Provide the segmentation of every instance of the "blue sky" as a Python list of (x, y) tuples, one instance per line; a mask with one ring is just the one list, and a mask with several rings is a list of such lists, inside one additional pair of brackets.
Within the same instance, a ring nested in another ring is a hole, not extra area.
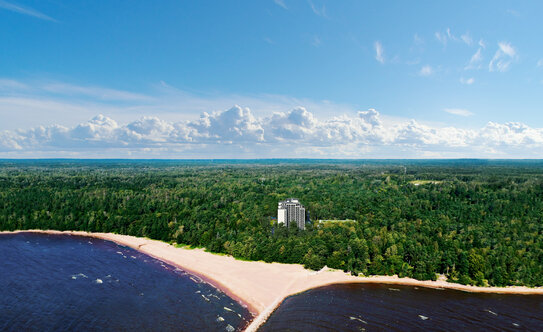
[(203, 157), (283, 157), (284, 145), (295, 144), (300, 147), (290, 157), (373, 158), (479, 157), (492, 158), (543, 158), (543, 118), (541, 114), (543, 79), (542, 3), (534, 1), (416, 1), (279, 1), (118, 1), (0, 0), (0, 157), (157, 157), (180, 158)]

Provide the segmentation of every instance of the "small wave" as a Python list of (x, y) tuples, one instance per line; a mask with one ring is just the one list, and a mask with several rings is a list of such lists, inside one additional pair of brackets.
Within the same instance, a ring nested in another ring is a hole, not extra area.
[(95, 283), (100, 284), (104, 283), (103, 282), (101, 279), (97, 279), (96, 278)]
[(400, 289), (394, 288), (388, 288), (388, 290), (393, 291), (398, 291), (399, 293)]
[(78, 277), (87, 278), (89, 277), (87, 276), (86, 275), (82, 273), (77, 273), (79, 274), (72, 275), (72, 279), (77, 279)]
[(232, 312), (233, 312), (235, 311), (227, 307), (224, 307), (225, 310)]
[(202, 298), (208, 302), (211, 300), (205, 296), (206, 295), (201, 294)]
[(235, 328), (229, 324), (226, 326), (226, 331), (231, 332), (235, 331)]
[(133, 259), (136, 259), (136, 257), (134, 256), (129, 256)]
[(499, 316), (498, 315), (497, 313), (490, 310), (488, 309), (483, 310), (495, 316)]
[(517, 323), (512, 323), (512, 325), (516, 327), (520, 327), (521, 326)]
[(224, 321), (224, 318), (220, 316), (217, 316), (219, 317), (215, 320), (218, 322), (220, 322)]
[(422, 315), (417, 315), (421, 318), (419, 319), (425, 320), (429, 319), (429, 317)]
[(369, 324), (367, 322), (359, 318), (350, 316), (350, 318), (349, 316), (350, 320), (356, 320), (361, 322), (365, 324)]

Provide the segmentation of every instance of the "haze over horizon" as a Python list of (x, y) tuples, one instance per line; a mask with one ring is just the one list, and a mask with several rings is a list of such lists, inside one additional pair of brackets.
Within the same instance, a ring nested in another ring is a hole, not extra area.
[(543, 3), (506, 1), (455, 2), (451, 3), (422, 1), (415, 4), (397, 1), (375, 3), (285, 0), (220, 2), (210, 1), (191, 2), (161, 1), (159, 6), (146, 2), (0, 0), (0, 40), (4, 46), (0, 58), (0, 158), (361, 158), (543, 158), (543, 118), (540, 111), (543, 86), (543, 45), (537, 38), (543, 30), (539, 18)]

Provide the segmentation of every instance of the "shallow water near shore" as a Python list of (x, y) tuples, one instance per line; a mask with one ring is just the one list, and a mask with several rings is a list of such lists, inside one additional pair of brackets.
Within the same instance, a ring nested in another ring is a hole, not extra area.
[(339, 284), (310, 290), (300, 294), (286, 298), (260, 329), (261, 332), (278, 331), (374, 331), (378, 330), (397, 331), (421, 331), (428, 330), (451, 331), (543, 331), (543, 295), (513, 295), (470, 293), (453, 290), (442, 290), (408, 286), (365, 284)]
[(217, 289), (195, 276), (137, 251), (108, 241), (80, 236), (20, 233), (0, 235), (0, 331), (37, 331), (110, 330), (213, 331), (229, 331), (242, 330), (252, 318), (248, 310)]

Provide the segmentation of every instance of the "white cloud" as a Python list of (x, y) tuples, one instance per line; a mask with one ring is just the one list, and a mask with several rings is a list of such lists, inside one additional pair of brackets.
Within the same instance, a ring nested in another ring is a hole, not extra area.
[(514, 47), (510, 43), (504, 42), (500, 42), (498, 45), (498, 49), (492, 59), (489, 63), (488, 67), (490, 72), (498, 71), (499, 72), (504, 72), (508, 70), (511, 64), (517, 57), (517, 53)]
[(313, 36), (312, 42), (311, 42), (313, 46), (318, 47), (320, 46), (322, 42), (320, 38), (319, 37), (315, 35), (316, 36)]
[(465, 109), (451, 108), (453, 109), (446, 108), (448, 109), (444, 109), (444, 111), (450, 114), (466, 117), (474, 115), (473, 114), (473, 113)]
[(480, 69), (481, 67), (481, 63), (483, 58), (482, 53), (482, 47), (480, 47), (472, 56), (468, 64), (465, 68), (466, 69)]
[(57, 22), (55, 19), (36, 10), (28, 7), (24, 7), (19, 5), (2, 0), (0, 0), (0, 9), (4, 9), (21, 14), (37, 18), (44, 20), (55, 22)]
[(469, 45), (471, 44), (471, 38), (468, 33), (465, 34), (461, 36), (461, 38), (456, 37), (453, 33), (452, 33), (450, 28), (447, 28), (444, 33), (439, 32), (435, 32), (434, 36), (435, 36), (438, 41), (445, 46), (446, 46), (449, 40), (456, 42), (462, 41)]
[(315, 15), (327, 18), (326, 8), (324, 2), (319, 8), (317, 5), (316, 6), (312, 0), (308, 0), (308, 2), (312, 10)]
[(467, 85), (472, 85), (475, 81), (475, 79), (473, 77), (469, 78), (465, 78), (461, 77), (460, 79), (460, 83)]
[(462, 41), (469, 46), (471, 46), (473, 44), (473, 40), (470, 35), (469, 33), (466, 33), (462, 35), (461, 38)]
[(515, 57), (516, 55), (516, 50), (512, 47), (510, 43), (505, 42), (502, 42), (498, 43), (500, 49), (504, 54), (509, 56), (510, 57)]
[(249, 108), (242, 108), (237, 105), (226, 111), (209, 113), (205, 112), (201, 115), (200, 119), (196, 121), (190, 121), (186, 124), (188, 128), (195, 128), (194, 137), (191, 139), (209, 140), (217, 142), (258, 142), (264, 140), (263, 136), (264, 132), (262, 125), (253, 115)]
[(377, 40), (374, 44), (375, 52), (376, 52), (375, 59), (382, 64), (385, 62), (384, 54), (384, 50), (382, 44), (378, 41)]
[(281, 7), (285, 9), (289, 9), (288, 8), (285, 3), (284, 0), (274, 0), (274, 3)]
[[(456, 36), (452, 33), (450, 28), (446, 28), (445, 32), (435, 32), (434, 36), (443, 46), (447, 46), (448, 41), (452, 41), (458, 43), (463, 43), (467, 45), (468, 46), (472, 46), (474, 43), (473, 39), (470, 34), (471, 33), (467, 32), (463, 34), (458, 37)], [(484, 43), (481, 39), (479, 42), (479, 46), (483, 48), (485, 48)]]
[(21, 82), (15, 80), (7, 79), (0, 78), (0, 90), (16, 91), (25, 90), (29, 88), (28, 85), (25, 84)]
[(421, 76), (430, 76), (434, 73), (434, 69), (429, 65), (425, 65), (420, 69), (419, 74)]
[(446, 29), (447, 37), (451, 40), (458, 41), (458, 38), (456, 37), (451, 33), (451, 29), (449, 28)]
[(439, 32), (437, 32), (434, 34), (437, 40), (445, 46), (447, 45), (447, 35), (443, 34)]
[(120, 90), (89, 86), (82, 86), (57, 82), (53, 82), (51, 83), (46, 83), (40, 87), (44, 91), (56, 94), (90, 97), (94, 99), (128, 101), (148, 101), (152, 98), (143, 95)]
[[(378, 111), (372, 109), (349, 116), (345, 115), (328, 119), (320, 119), (303, 107), (298, 107), (286, 112), (277, 112), (264, 117), (256, 118), (250, 109), (236, 106), (226, 110), (209, 113), (204, 112), (199, 119), (174, 122), (154, 117), (148, 117), (122, 124), (106, 116), (100, 115), (72, 127), (59, 125), (41, 126), (26, 130), (0, 131), (0, 157), (39, 156), (48, 157), (152, 157), (177, 158), (200, 157), (208, 158), (223, 157), (233, 158), (306, 157), (412, 157), (419, 158), (427, 156), (450, 157), (543, 157), (543, 128), (533, 128), (521, 123), (489, 123), (481, 129), (465, 129), (454, 127), (439, 127), (422, 124), (415, 120), (395, 122), (383, 122)], [(460, 109), (445, 109), (449, 113), (468, 117), (472, 112)]]

